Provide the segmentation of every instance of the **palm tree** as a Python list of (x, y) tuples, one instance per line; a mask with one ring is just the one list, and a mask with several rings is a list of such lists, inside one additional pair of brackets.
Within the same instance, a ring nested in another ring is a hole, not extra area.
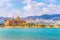
[(55, 26), (52, 25), (48, 25), (52, 28)]
[(58, 27), (60, 27), (60, 24), (57, 24)]
[(46, 25), (42, 24), (41, 26), (42, 28), (46, 28)]
[(31, 27), (33, 25), (31, 23), (27, 23), (26, 26)]

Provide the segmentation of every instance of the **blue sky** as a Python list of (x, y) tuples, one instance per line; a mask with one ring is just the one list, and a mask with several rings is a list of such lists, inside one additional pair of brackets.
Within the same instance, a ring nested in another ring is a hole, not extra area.
[(38, 16), (45, 14), (50, 14), (48, 15), (56, 14), (60, 14), (60, 0), (0, 0), (0, 17), (10, 17), (14, 16), (15, 17), (18, 15), (21, 17), (33, 16), (37, 15)]

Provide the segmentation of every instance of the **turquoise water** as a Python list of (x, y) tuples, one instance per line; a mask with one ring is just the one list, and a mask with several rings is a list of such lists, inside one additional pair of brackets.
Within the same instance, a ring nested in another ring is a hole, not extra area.
[(51, 28), (14, 28), (10, 29), (2, 28), (0, 30), (0, 40), (60, 40), (60, 29), (58, 28), (53, 28), (55, 29)]

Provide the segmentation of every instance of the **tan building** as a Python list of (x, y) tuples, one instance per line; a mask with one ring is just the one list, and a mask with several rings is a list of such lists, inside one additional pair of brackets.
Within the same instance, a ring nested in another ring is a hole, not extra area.
[(6, 26), (9, 26), (15, 24), (13, 25), (24, 24), (27, 22), (25, 21), (20, 19), (18, 15), (15, 20), (14, 17), (10, 20), (6, 20), (5, 23)]

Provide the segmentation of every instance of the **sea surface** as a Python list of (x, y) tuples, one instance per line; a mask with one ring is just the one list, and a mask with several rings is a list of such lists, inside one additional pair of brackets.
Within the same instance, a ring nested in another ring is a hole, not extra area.
[(0, 40), (60, 40), (60, 28), (0, 28)]

